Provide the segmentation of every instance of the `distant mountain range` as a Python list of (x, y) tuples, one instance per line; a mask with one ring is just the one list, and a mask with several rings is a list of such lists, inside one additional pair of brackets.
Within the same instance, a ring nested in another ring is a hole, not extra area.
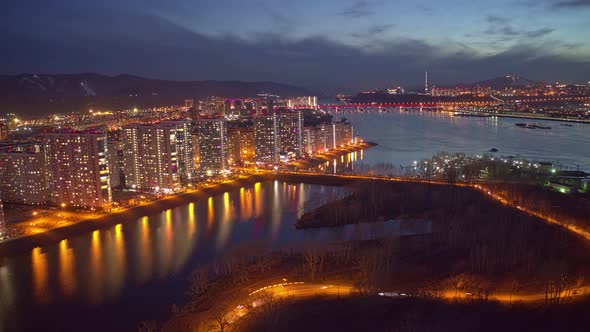
[(307, 95), (311, 94), (308, 90), (298, 87), (272, 82), (210, 81), (177, 81), (152, 79), (129, 75), (110, 76), (92, 73), (82, 73), (80, 74), (58, 74), (54, 75), (30, 74), (9, 75), (0, 76), (0, 114), (10, 112), (19, 114), (40, 116), (53, 113), (76, 112), (85, 111), (92, 108), (99, 109), (119, 109), (137, 107), (146, 107), (175, 104), (182, 104), (185, 98), (202, 98), (210, 96), (245, 97), (251, 97), (261, 93), (271, 93), (286, 97)]

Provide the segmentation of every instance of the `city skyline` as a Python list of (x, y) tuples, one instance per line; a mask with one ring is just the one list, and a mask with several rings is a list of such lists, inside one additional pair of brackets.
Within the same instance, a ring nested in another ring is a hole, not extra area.
[[(299, 2), (295, 4), (265, 1), (249, 4), (237, 1), (209, 2), (169, 1), (165, 3), (134, 0), (121, 3), (107, 0), (101, 3), (61, 0), (50, 3), (31, 1), (6, 5), (7, 19), (1, 23), (4, 43), (10, 46), (0, 67), (0, 73), (13, 74), (22, 72), (49, 73), (98, 72), (108, 74), (127, 73), (163, 79), (184, 80), (204, 80), (208, 79), (256, 81), (267, 80), (289, 83), (310, 88), (334, 91), (343, 88), (358, 89), (404, 83), (415, 85), (421, 84), (423, 71), (428, 70), (433, 85), (469, 82), (505, 74), (518, 74), (534, 80), (586, 83), (590, 76), (590, 67), (587, 61), (590, 47), (584, 36), (584, 20), (590, 9), (589, 1), (548, 0), (539, 2), (501, 1), (491, 4), (461, 1), (432, 4), (424, 2), (398, 4), (381, 1), (323, 1), (319, 3)], [(141, 57), (135, 56), (141, 49)]]

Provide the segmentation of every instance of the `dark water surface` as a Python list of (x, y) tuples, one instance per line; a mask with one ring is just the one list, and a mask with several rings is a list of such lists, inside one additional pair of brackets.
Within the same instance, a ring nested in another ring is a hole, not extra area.
[[(413, 162), (428, 158), (441, 151), (452, 152), (464, 152), (468, 154), (483, 154), (494, 148), (499, 149), (497, 155), (520, 157), (538, 161), (552, 161), (560, 164), (563, 168), (584, 170), (590, 173), (590, 124), (571, 123), (572, 127), (564, 126), (562, 122), (539, 120), (492, 117), (487, 118), (467, 117), (455, 117), (448, 113), (420, 112), (416, 111), (408, 112), (394, 111), (390, 113), (339, 113), (334, 115), (336, 119), (345, 117), (354, 123), (355, 134), (361, 136), (367, 140), (377, 142), (378, 146), (364, 151), (362, 157), (358, 152), (354, 164), (370, 166), (382, 163), (390, 163), (397, 167), (411, 165)], [(550, 130), (528, 129), (515, 126), (516, 123), (535, 123), (553, 128)], [(347, 163), (346, 155), (342, 160), (336, 160), (338, 164)], [(330, 166), (333, 170), (333, 162)]]
[(299, 248), (310, 243), (329, 243), (341, 240), (373, 238), (400, 232), (400, 224), (395, 222), (381, 224), (353, 225), (337, 229), (299, 231), (294, 229), (294, 221), (305, 211), (346, 194), (346, 188), (301, 184), (289, 184), (275, 181), (260, 183), (153, 215), (69, 238), (55, 244), (10, 256), (0, 257), (0, 331), (135, 331), (137, 322), (143, 320), (162, 320), (168, 317), (173, 303), (184, 303), (190, 272), (200, 264), (209, 263), (222, 256), (229, 250), (261, 250)]

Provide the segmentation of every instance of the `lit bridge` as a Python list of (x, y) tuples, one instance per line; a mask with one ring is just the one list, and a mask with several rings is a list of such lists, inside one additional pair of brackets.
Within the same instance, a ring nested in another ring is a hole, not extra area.
[[(477, 100), (459, 101), (437, 101), (415, 102), (402, 102), (382, 103), (378, 102), (364, 103), (352, 103), (330, 104), (326, 104), (316, 107), (328, 110), (370, 110), (403, 109), (435, 109), (461, 107), (476, 107), (495, 106), (500, 104), (521, 103), (548, 103), (571, 102), (590, 102), (590, 96), (513, 96), (507, 97), (501, 96), (499, 97), (490, 95), (489, 98)], [(295, 109), (301, 108), (302, 109), (310, 107), (295, 107)]]

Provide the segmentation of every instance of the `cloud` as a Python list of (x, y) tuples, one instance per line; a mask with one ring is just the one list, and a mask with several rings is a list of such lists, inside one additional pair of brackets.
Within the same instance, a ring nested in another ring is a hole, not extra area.
[(417, 4), (416, 7), (418, 9), (425, 13), (430, 14), (434, 13), (435, 11), (436, 10), (432, 7), (427, 5), (421, 4)]
[(395, 26), (395, 24), (382, 24), (378, 25), (375, 25), (369, 28), (368, 32), (371, 34), (380, 34), (388, 30), (389, 30)]
[(549, 28), (540, 28), (540, 29), (524, 32), (524, 36), (531, 38), (536, 38), (544, 36), (549, 34), (556, 30), (555, 29)]
[(370, 45), (382, 43), (382, 35), (397, 25), (394, 24), (379, 24), (368, 27), (370, 28), (358, 32), (354, 32), (349, 35), (352, 37), (358, 40), (356, 41), (368, 45), (368, 47), (372, 49)]
[(271, 23), (272, 31), (278, 32), (285, 33), (291, 30), (294, 25), (293, 20), (291, 16), (284, 15), (284, 14), (268, 6), (263, 6), (264, 10), (267, 14), (269, 18)]
[(514, 28), (511, 24), (512, 20), (508, 18), (499, 16), (489, 15), (485, 17), (485, 21), (489, 23), (489, 27), (484, 31), (485, 34), (492, 35), (500, 36), (501, 37), (500, 41), (509, 41), (516, 38), (539, 38), (547, 35), (555, 31), (555, 29), (546, 27), (533, 30), (519, 30)]
[(558, 1), (553, 4), (553, 7), (558, 8), (582, 8), (586, 7), (590, 8), (590, 0), (561, 0), (563, 1)]
[(373, 10), (368, 2), (364, 0), (361, 0), (356, 2), (349, 7), (340, 12), (339, 15), (350, 18), (360, 18), (370, 16), (375, 14), (375, 11)]
[(547, 35), (556, 30), (552, 28), (542, 28), (534, 30), (517, 30), (508, 25), (503, 27), (493, 29), (489, 29), (484, 32), (487, 34), (494, 35), (498, 35), (502, 36), (504, 41), (511, 40), (515, 38), (539, 38)]
[(510, 19), (507, 18), (494, 15), (489, 15), (484, 19), (489, 23), (494, 25), (505, 24), (506, 24), (510, 22)]

